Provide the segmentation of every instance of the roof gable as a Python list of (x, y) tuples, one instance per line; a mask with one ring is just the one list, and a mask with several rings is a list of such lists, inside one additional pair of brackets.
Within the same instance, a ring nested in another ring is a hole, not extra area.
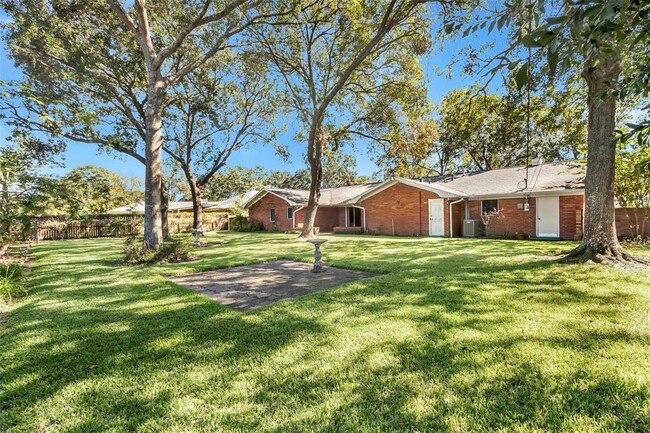
[(395, 185), (400, 184), (435, 193), (444, 198), (459, 197), (464, 197), (464, 194), (450, 189), (440, 185), (431, 183), (431, 184), (405, 178), (393, 178), (393, 179), (383, 182), (364, 194), (357, 197), (354, 203), (358, 203), (367, 199)]

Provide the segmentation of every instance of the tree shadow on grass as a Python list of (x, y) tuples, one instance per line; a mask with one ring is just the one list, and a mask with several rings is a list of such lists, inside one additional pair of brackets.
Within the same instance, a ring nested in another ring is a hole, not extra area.
[[(543, 246), (498, 242), (380, 239), (331, 242), (325, 253), (331, 264), (389, 273), (385, 275), (240, 314), (162, 279), (170, 269), (186, 272), (284, 256), (310, 253), (303, 244), (283, 246), (287, 239), (271, 240), (283, 248), (272, 250), (251, 235), (231, 240), (218, 251), (205, 251), (202, 263), (155, 267), (115, 268), (108, 265), (120, 249), (115, 241), (48, 246), (34, 251), (38, 259), (31, 298), (12, 313), (12, 331), (1, 338), (3, 354), (0, 429), (18, 428), (28, 430), (43, 425), (69, 431), (162, 429), (193, 430), (342, 431), (436, 430), (441, 431), (515, 429), (571, 430), (577, 424), (599, 428), (618, 422), (628, 430), (644, 431), (649, 419), (640, 409), (649, 401), (647, 387), (627, 382), (618, 376), (575, 364), (606, 353), (620, 363), (628, 359), (602, 349), (615, 344), (648, 345), (647, 336), (635, 335), (609, 323), (630, 321), (621, 307), (636, 303), (634, 292), (589, 289), (603, 276), (586, 274), (582, 284), (548, 260), (530, 259)], [(566, 370), (552, 371), (548, 360), (554, 350)], [(595, 320), (600, 327), (577, 320), (583, 313)], [(537, 332), (535, 327), (549, 327), (548, 332)], [(549, 312), (546, 321), (539, 312)]]

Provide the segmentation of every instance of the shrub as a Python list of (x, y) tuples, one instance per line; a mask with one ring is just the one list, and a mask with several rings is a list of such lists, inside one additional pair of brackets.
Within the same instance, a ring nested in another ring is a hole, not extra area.
[(148, 250), (144, 248), (144, 239), (140, 237), (129, 237), (125, 242), (123, 249), (125, 264), (132, 265), (160, 262), (181, 262), (191, 260), (191, 241), (187, 238), (175, 238), (164, 242), (162, 246), (156, 251)]
[(144, 239), (139, 237), (130, 237), (126, 239), (123, 247), (124, 259), (125, 263), (129, 265), (148, 263), (155, 261), (156, 252), (152, 251), (146, 250), (144, 246)]
[(231, 224), (233, 229), (240, 232), (250, 232), (259, 231), (263, 229), (263, 223), (258, 221), (250, 222), (246, 216), (238, 215), (232, 219)]
[(623, 242), (630, 245), (630, 246), (643, 245), (650, 245), (650, 236), (620, 236), (619, 239)]
[(188, 238), (182, 237), (184, 238), (175, 238), (165, 242), (156, 253), (155, 261), (159, 262), (183, 262), (191, 259), (191, 242)]
[(26, 291), (24, 283), (24, 274), (23, 269), (19, 264), (13, 263), (8, 264), (0, 264), (0, 298), (7, 302), (11, 303), (14, 298), (24, 295)]

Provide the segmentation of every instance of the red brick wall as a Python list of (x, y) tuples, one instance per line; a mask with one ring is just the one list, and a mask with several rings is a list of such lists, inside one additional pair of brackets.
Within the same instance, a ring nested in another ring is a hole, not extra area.
[(481, 200), (470, 200), (468, 201), (469, 215), (469, 219), (480, 219)]
[[(346, 208), (344, 207), (340, 207), (342, 208), (339, 208), (338, 222), (338, 226), (341, 227), (345, 227), (346, 225)], [(362, 212), (362, 216), (363, 218), (363, 214)]]
[[(342, 211), (337, 207), (324, 207), (318, 207), (315, 222), (315, 227), (318, 227), (319, 232), (332, 232), (334, 227), (339, 224), (339, 215)], [(303, 224), (306, 213), (306, 206), (295, 213), (296, 223), (296, 228)]]
[[(397, 184), (382, 191), (364, 201), (361, 205), (366, 209), (366, 221), (368, 232), (379, 234), (414, 236), (413, 235), (429, 236), (428, 200), (440, 198), (437, 194), (401, 184)], [(536, 198), (529, 199), (530, 211), (519, 210), (517, 205), (525, 203), (523, 198), (499, 199), (499, 207), (502, 217), (493, 217), (490, 223), (490, 235), (498, 237), (515, 237), (519, 233), (526, 237), (536, 235)], [(287, 219), (287, 202), (271, 194), (268, 194), (249, 208), (249, 220), (262, 222), (265, 230), (289, 231), (294, 227), (292, 220)], [(582, 215), (584, 204), (584, 195), (560, 196), (560, 236), (564, 239), (580, 239), (582, 235)], [(319, 207), (315, 225), (322, 232), (331, 232), (336, 226), (345, 227), (345, 207)], [(464, 203), (458, 203), (453, 206), (453, 236), (461, 236), (464, 216)], [(623, 209), (617, 209), (617, 233), (629, 236), (629, 224)], [(480, 219), (481, 200), (468, 201), (470, 219)], [(449, 199), (444, 199), (444, 214), (445, 236), (449, 236)], [(296, 219), (295, 227), (302, 223), (307, 209), (303, 208), (294, 215)], [(271, 223), (269, 219), (269, 211), (272, 207), (276, 209), (276, 223)], [(646, 224), (646, 235), (650, 235), (650, 220)], [(650, 210), (646, 210), (646, 215), (650, 219)]]
[[(499, 209), (502, 217), (492, 217), (489, 231), (491, 236), (502, 237), (516, 237), (517, 233), (532, 237), (536, 236), (536, 200), (533, 196), (529, 201), (530, 211), (518, 210), (518, 204), (524, 204), (524, 198), (499, 199)], [(583, 195), (559, 196), (560, 218), (560, 238), (572, 240), (580, 239), (582, 235), (582, 212), (584, 200)], [(480, 219), (481, 200), (469, 200), (470, 219)]]
[[(364, 200), (361, 204), (367, 211), (366, 221), (368, 233), (411, 236), (417, 235), (428, 236), (429, 230), (428, 200), (440, 198), (437, 194), (401, 184), (396, 184)], [(445, 236), (449, 231), (449, 213), (448, 200), (444, 199), (444, 214)]]
[[(287, 208), (290, 207), (286, 201), (272, 194), (266, 194), (264, 197), (252, 205), (249, 209), (249, 220), (252, 222), (262, 222), (264, 230), (270, 230), (287, 231), (292, 230), (293, 225), (293, 221), (287, 218)], [(270, 209), (275, 208), (276, 220), (273, 224), (270, 220)], [(304, 210), (299, 211), (304, 213)]]
[[(535, 236), (536, 232), (536, 225), (535, 214), (536, 210), (534, 198), (529, 200), (530, 211), (526, 211), (522, 209), (518, 209), (518, 205), (523, 205), (525, 198), (509, 198), (507, 199), (499, 199), (498, 206), (500, 211), (499, 216), (494, 216), (490, 218), (489, 227), (486, 234), (489, 236), (500, 237), (514, 237), (518, 234), (525, 236), (523, 237)], [(481, 200), (469, 200), (470, 215), (470, 219), (480, 219)]]
[(559, 200), (560, 212), (560, 236), (562, 239), (573, 240), (578, 240), (582, 238), (582, 226), (584, 202), (584, 195), (573, 195), (571, 196), (560, 196)]
[(617, 208), (615, 211), (616, 232), (619, 237), (632, 237), (638, 234), (645, 236), (650, 236), (650, 209), (644, 208)]
[(315, 226), (319, 228), (320, 232), (332, 232), (334, 227), (338, 225), (339, 219), (339, 207), (319, 207), (316, 215)]
[(464, 202), (460, 202), (453, 205), (452, 206), (453, 219), (452, 223), (453, 229), (452, 233), (452, 237), (462, 237), (462, 231), (464, 216)]

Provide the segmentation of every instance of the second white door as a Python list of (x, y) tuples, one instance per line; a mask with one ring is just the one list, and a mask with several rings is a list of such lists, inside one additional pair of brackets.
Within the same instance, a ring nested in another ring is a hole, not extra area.
[(429, 199), (429, 236), (444, 236), (444, 199)]
[(560, 218), (559, 211), (559, 197), (556, 196), (552, 197), (537, 197), (537, 236), (544, 238), (557, 238), (560, 236), (559, 229)]

